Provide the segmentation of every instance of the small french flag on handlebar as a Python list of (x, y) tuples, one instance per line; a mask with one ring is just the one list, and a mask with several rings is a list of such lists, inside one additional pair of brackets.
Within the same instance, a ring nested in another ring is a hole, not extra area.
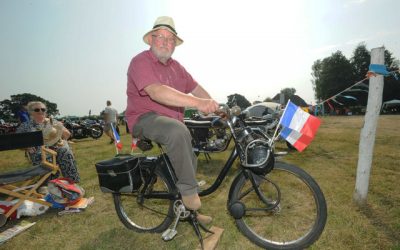
[(311, 142), (314, 138), (317, 131), (321, 123), (321, 121), (316, 117), (306, 112), (299, 107), (294, 104), (289, 100), (282, 116), (279, 123), (282, 125), (282, 129), (280, 133), (281, 137), (282, 137), (296, 148), (300, 152), (304, 150)]

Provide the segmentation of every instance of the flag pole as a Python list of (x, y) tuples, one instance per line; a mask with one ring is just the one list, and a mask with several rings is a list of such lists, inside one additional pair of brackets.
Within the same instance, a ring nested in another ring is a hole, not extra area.
[(112, 132), (114, 139), (114, 144), (116, 151), (117, 156), (119, 153), (118, 148), (116, 144), (116, 139), (114, 133), (115, 129), (112, 122), (110, 123), (111, 125), (112, 130), (113, 134)]
[(280, 118), (275, 130), (271, 141), (269, 146), (271, 146), (273, 141), (274, 141), (277, 136), (277, 132), (281, 123), (281, 121), (285, 113), (290, 102), (290, 99), (289, 99), (283, 112)]
[(135, 139), (132, 134), (131, 150), (131, 155), (133, 155), (134, 148), (135, 150), (136, 148), (136, 147), (138, 139)]

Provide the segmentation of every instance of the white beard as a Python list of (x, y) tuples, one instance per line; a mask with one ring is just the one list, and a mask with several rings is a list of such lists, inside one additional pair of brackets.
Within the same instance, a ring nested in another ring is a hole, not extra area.
[(151, 49), (152, 51), (159, 60), (160, 61), (164, 63), (166, 63), (168, 59), (170, 59), (173, 53), (173, 49), (172, 51), (164, 50), (166, 49), (159, 50), (153, 47)]

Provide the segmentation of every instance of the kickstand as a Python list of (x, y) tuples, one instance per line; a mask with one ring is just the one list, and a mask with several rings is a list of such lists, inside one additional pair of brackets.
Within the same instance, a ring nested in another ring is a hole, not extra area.
[(201, 235), (200, 228), (204, 230), (205, 232), (213, 234), (215, 233), (209, 230), (201, 223), (197, 220), (197, 215), (196, 211), (191, 211), (190, 218), (189, 216), (189, 221), (192, 225), (195, 231), (195, 232), (199, 239), (201, 245), (201, 249), (204, 249), (203, 240), (202, 233)]

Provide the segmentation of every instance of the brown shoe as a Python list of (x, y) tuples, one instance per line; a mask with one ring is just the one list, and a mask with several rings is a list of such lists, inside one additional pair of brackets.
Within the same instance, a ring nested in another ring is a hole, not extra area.
[(182, 200), (185, 207), (191, 210), (198, 210), (201, 206), (201, 202), (199, 197), (197, 193), (196, 194), (184, 196), (182, 196)]
[(212, 217), (198, 213), (197, 212), (197, 217), (196, 217), (198, 221), (202, 224), (206, 225), (211, 223), (212, 221)]

